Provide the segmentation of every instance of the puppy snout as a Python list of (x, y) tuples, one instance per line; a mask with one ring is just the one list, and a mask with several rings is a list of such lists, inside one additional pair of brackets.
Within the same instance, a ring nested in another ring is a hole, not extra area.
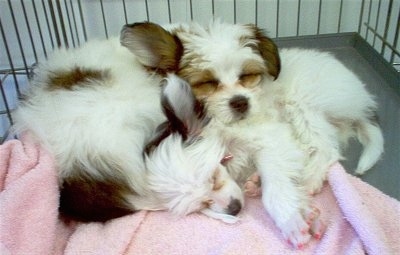
[(226, 214), (234, 215), (234, 216), (238, 214), (240, 211), (242, 207), (242, 205), (240, 201), (241, 200), (236, 199), (232, 199), (229, 204), (227, 210)]
[(239, 95), (232, 98), (229, 102), (230, 106), (235, 112), (243, 114), (244, 113), (248, 110), (249, 107), (248, 98), (244, 96)]

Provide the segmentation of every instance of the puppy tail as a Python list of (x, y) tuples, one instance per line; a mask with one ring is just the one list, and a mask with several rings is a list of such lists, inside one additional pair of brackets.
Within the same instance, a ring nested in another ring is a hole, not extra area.
[(357, 168), (355, 172), (356, 174), (361, 175), (371, 168), (380, 158), (383, 152), (384, 148), (384, 141), (381, 129), (380, 128), (377, 123), (372, 123), (371, 121), (367, 121), (360, 124), (357, 129), (357, 135), (358, 139), (363, 146), (363, 150), (360, 158), (358, 164)]

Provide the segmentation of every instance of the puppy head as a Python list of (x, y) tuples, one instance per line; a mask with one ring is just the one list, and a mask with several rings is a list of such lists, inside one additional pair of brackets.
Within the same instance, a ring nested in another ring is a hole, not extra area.
[(280, 60), (277, 48), (273, 41), (263, 34), (262, 30), (253, 25), (235, 25), (214, 21), (207, 27), (202, 27), (196, 24), (184, 26), (173, 26), (168, 31), (160, 26), (153, 23), (136, 23), (132, 25), (126, 25), (121, 31), (121, 43), (135, 54), (144, 66), (163, 75), (169, 72), (175, 72), (190, 83), (196, 97), (204, 101), (210, 116), (225, 123), (230, 123), (247, 118), (260, 110), (257, 102), (263, 80), (272, 80), (278, 77), (280, 70)]
[(214, 118), (226, 123), (232, 123), (247, 118), (261, 110), (258, 101), (263, 81), (276, 79), (280, 70), (280, 61), (276, 45), (256, 27), (251, 25), (232, 25), (218, 22), (214, 22), (207, 28), (193, 26), (187, 30), (176, 33), (181, 40), (184, 49), (184, 53), (181, 59), (178, 75), (185, 79), (190, 83), (197, 98), (204, 100), (209, 114)]
[(243, 204), (243, 195), (240, 188), (227, 172), (226, 168), (220, 162), (224, 158), (225, 148), (217, 135), (204, 133), (203, 128), (208, 122), (201, 105), (195, 98), (188, 84), (175, 76), (169, 76), (163, 89), (162, 98), (162, 104), (168, 121), (160, 129), (151, 143), (153, 147), (147, 149), (146, 160), (150, 189), (164, 207), (178, 215), (184, 215), (207, 208), (215, 212), (236, 215), (240, 210)]

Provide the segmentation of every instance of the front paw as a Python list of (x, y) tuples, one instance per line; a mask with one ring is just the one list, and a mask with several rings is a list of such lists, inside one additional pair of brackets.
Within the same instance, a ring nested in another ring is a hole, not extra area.
[(255, 173), (251, 175), (246, 181), (243, 188), (244, 188), (244, 192), (246, 196), (251, 197), (255, 197), (260, 196), (262, 192), (261, 187), (261, 181), (260, 177), (258, 173)]
[(297, 249), (304, 249), (312, 237), (318, 240), (320, 240), (326, 229), (326, 225), (322, 221), (320, 218), (320, 212), (318, 208), (314, 207), (311, 207), (304, 212), (304, 218), (300, 213), (294, 216), (281, 227), (282, 232), (288, 243)]
[(311, 207), (305, 212), (307, 224), (310, 226), (310, 233), (315, 239), (320, 240), (326, 229), (326, 226), (320, 218), (320, 211), (317, 207)]
[(292, 217), (292, 218), (282, 225), (281, 224), (280, 228), (284, 237), (290, 245), (297, 249), (301, 250), (305, 248), (308, 242), (311, 240), (312, 236), (310, 233), (310, 226), (302, 216), (301, 214), (298, 214)]

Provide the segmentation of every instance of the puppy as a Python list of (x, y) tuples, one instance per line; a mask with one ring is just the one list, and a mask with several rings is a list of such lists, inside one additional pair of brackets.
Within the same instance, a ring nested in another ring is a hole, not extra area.
[[(252, 25), (231, 25), (215, 21), (205, 28), (195, 24), (178, 26), (169, 29), (169, 33), (176, 39), (176, 44), (182, 48), (181, 54), (172, 59), (177, 68), (173, 71), (190, 83), (197, 98), (203, 101), (212, 120), (207, 129), (219, 130), (221, 136), (224, 140), (228, 152), (233, 155), (233, 159), (227, 162), (227, 168), (232, 178), (242, 184), (252, 172), (257, 171), (261, 177), (263, 202), (267, 210), (285, 237), (296, 247), (301, 248), (310, 240), (312, 234), (319, 231), (316, 237), (320, 237), (321, 227), (314, 228), (309, 226), (322, 225), (316, 217), (318, 213), (309, 203), (308, 193), (317, 192), (322, 187), (329, 165), (342, 158), (341, 147), (351, 137), (357, 137), (365, 147), (356, 172), (361, 174), (370, 168), (379, 158), (383, 150), (383, 141), (380, 129), (373, 119), (376, 104), (359, 79), (331, 55), (314, 51), (296, 49), (279, 51), (274, 43), (259, 29)], [(146, 56), (138, 58), (140, 62), (151, 69), (158, 68), (152, 64), (152, 49), (158, 46), (151, 42), (163, 39), (153, 32), (160, 28), (156, 24), (145, 23), (123, 28), (122, 35), (130, 45), (135, 54)]]
[[(124, 39), (113, 38), (105, 41), (92, 41), (77, 49), (60, 49), (39, 65), (28, 92), (13, 115), (15, 121), (14, 132), (18, 134), (25, 133), (33, 137), (54, 155), (58, 172), (60, 185), (60, 210), (63, 215), (82, 221), (104, 221), (143, 209), (150, 210), (168, 210), (177, 215), (184, 215), (206, 209), (217, 213), (235, 215), (239, 212), (243, 204), (243, 194), (239, 187), (233, 180), (225, 179), (228, 175), (225, 168), (220, 162), (224, 157), (224, 149), (218, 137), (211, 136), (200, 139), (201, 132), (208, 122), (202, 106), (194, 97), (189, 86), (170, 77), (166, 82), (162, 82), (167, 72), (176, 68), (173, 62), (168, 61), (169, 54), (174, 57), (180, 54), (182, 48), (176, 44), (175, 37), (159, 29), (164, 41), (158, 42), (161, 46), (152, 49), (152, 63), (156, 65), (153, 69), (141, 64), (131, 50), (125, 47)], [(160, 138), (155, 130), (162, 123), (170, 129)], [(164, 85), (163, 90), (159, 83), (166, 83), (172, 86)]]

